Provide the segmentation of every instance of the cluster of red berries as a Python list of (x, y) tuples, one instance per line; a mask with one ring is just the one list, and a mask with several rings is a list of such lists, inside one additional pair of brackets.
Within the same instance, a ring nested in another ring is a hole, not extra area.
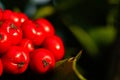
[(64, 57), (64, 45), (61, 38), (55, 32), (55, 30), (52, 24), (47, 19), (43, 18), (38, 18), (34, 20), (28, 18), (24, 13), (20, 12), (16, 12), (9, 10), (4, 10), (0, 9), (0, 77), (3, 73), (3, 72), (11, 74), (20, 74), (24, 73), (27, 69), (29, 67), (34, 72), (36, 72), (42, 74), (54, 69), (55, 65), (56, 62), (60, 60)]

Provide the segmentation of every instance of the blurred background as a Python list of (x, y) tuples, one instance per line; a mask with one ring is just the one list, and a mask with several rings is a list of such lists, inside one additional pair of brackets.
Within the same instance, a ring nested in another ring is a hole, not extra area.
[(63, 58), (67, 58), (75, 56), (81, 50), (83, 50), (83, 53), (77, 64), (77, 65), (81, 67), (83, 72), (84, 77), (88, 80), (120, 80), (120, 27), (120, 1), (118, 0), (0, 0), (0, 7), (3, 9), (9, 9), (15, 11), (19, 11), (24, 13), (30, 18), (34, 20), (34, 19), (39, 18), (45, 18), (47, 19), (53, 24), (57, 34), (62, 38), (65, 46), (65, 57)]

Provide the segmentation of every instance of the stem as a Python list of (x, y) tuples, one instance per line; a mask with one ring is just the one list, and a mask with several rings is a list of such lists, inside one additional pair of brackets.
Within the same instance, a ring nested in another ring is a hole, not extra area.
[(19, 63), (18, 66), (17, 64), (18, 68), (22, 68), (24, 66), (24, 62)]
[(43, 66), (46, 67), (50, 64), (44, 59), (43, 61), (42, 59)]
[(39, 27), (39, 25), (40, 24), (36, 23), (36, 27)]
[(0, 34), (0, 40), (2, 40), (2, 34)]
[(73, 62), (73, 70), (74, 70), (76, 75), (78, 76), (80, 80), (88, 80), (82, 75), (81, 74), (77, 69), (76, 67), (78, 66), (76, 66), (77, 60), (78, 59), (81, 57), (82, 51), (80, 51), (74, 59)]
[(10, 26), (11, 28), (16, 29), (17, 29), (17, 25), (16, 27), (14, 23), (11, 23)]

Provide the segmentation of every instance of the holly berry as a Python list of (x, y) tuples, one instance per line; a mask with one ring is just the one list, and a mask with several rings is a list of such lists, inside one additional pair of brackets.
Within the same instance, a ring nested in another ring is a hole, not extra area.
[(53, 55), (49, 50), (42, 48), (40, 48), (35, 50), (31, 53), (31, 57), (30, 66), (31, 70), (33, 70), (33, 71), (38, 73), (41, 74), (47, 73), (48, 71), (52, 70), (55, 66), (55, 60)]
[(11, 44), (12, 44), (8, 35), (4, 30), (0, 29), (0, 55), (2, 55), (6, 53), (7, 51), (11, 46)]
[(22, 37), (22, 32), (21, 28), (16, 26), (12, 21), (7, 20), (3, 22), (1, 26), (1, 29), (5, 31), (5, 32), (9, 34), (11, 40), (13, 45), (15, 45), (19, 43), (21, 41)]
[(12, 14), (12, 11), (8, 9), (7, 9), (3, 11), (2, 20), (2, 21), (7, 20), (9, 20)]
[(2, 19), (3, 13), (1, 7), (0, 10), (0, 22)]
[(14, 74), (21, 74), (25, 72), (29, 65), (31, 70), (40, 74), (44, 74), (54, 69), (56, 61), (63, 59), (65, 50), (64, 49), (64, 45), (61, 38), (57, 35), (56, 36), (54, 27), (50, 21), (44, 18), (40, 18), (33, 20), (29, 19), (26, 14), (25, 14), (21, 12), (15, 12), (11, 10), (7, 9), (8, 10), (2, 10), (0, 7), (0, 77), (2, 74), (4, 70), (5, 73)]
[(51, 51), (55, 57), (56, 61), (57, 61), (61, 60), (64, 56), (64, 46), (62, 40), (59, 36), (55, 35), (53, 36), (47, 37), (43, 43), (43, 47)]
[(54, 35), (55, 33), (54, 27), (53, 26), (47, 19), (43, 18), (39, 18), (35, 20), (36, 25), (37, 23), (42, 29), (43, 27), (43, 31), (44, 30), (47, 37), (50, 36)]
[(21, 12), (18, 13), (20, 20), (20, 22), (21, 24), (27, 20), (28, 20), (28, 19), (27, 15)]
[(3, 21), (8, 20), (12, 21), (18, 28), (21, 24), (20, 19), (20, 18), (19, 14), (16, 12), (14, 12), (10, 10), (5, 10), (3, 11), (3, 15), (2, 19)]
[(29, 63), (29, 55), (26, 50), (22, 47), (16, 46), (12, 46), (5, 55), (2, 56), (3, 68), (6, 73), (13, 74), (21, 74), (26, 71), (27, 68)]
[(1, 59), (0, 60), (0, 76), (2, 76), (3, 72), (3, 65)]
[(33, 21), (29, 20), (26, 20), (22, 25), (21, 27), (23, 32), (24, 37), (30, 39), (33, 43), (35, 46), (40, 46), (44, 40), (45, 36), (44, 30), (40, 27), (39, 26), (34, 24)]
[(26, 49), (29, 53), (33, 51), (34, 50), (34, 46), (31, 40), (30, 40), (26, 38), (27, 39), (22, 39), (19, 44), (19, 46), (21, 46)]
[(14, 23), (18, 28), (21, 24), (19, 14), (16, 12), (12, 12), (12, 14), (9, 19), (10, 20), (13, 22), (14, 22)]

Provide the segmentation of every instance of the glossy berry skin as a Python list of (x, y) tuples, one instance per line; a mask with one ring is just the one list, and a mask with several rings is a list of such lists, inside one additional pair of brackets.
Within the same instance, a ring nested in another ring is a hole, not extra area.
[(53, 54), (48, 50), (43, 48), (39, 48), (35, 50), (31, 53), (30, 70), (31, 68), (31, 70), (39, 74), (44, 74), (52, 70), (55, 66), (55, 60)]
[(12, 11), (8, 9), (7, 9), (3, 11), (2, 20), (2, 21), (7, 20), (9, 20), (12, 14)]
[(18, 15), (19, 15), (19, 19), (21, 24), (27, 20), (28, 20), (28, 19), (27, 15), (21, 12), (19, 12)]
[(31, 40), (27, 39), (23, 38), (25, 39), (23, 39), (20, 41), (19, 46), (21, 46), (27, 50), (28, 52), (29, 53), (33, 51), (34, 50), (34, 46)]
[(3, 72), (3, 64), (1, 58), (0, 60), (0, 76), (2, 76)]
[(9, 19), (10, 20), (13, 22), (14, 22), (14, 24), (18, 27), (20, 27), (21, 23), (20, 21), (20, 17), (18, 13), (16, 12), (12, 12), (12, 14)]
[(57, 61), (61, 60), (64, 56), (64, 45), (61, 38), (59, 36), (55, 35), (53, 36), (47, 37), (43, 43), (43, 47), (47, 49), (52, 52), (54, 56), (56, 61)]
[(1, 7), (0, 9), (0, 21), (2, 21), (2, 19), (3, 13)]
[(6, 53), (7, 51), (11, 46), (11, 44), (12, 44), (8, 35), (9, 34), (4, 31), (5, 30), (0, 29), (0, 55), (2, 55)]
[(47, 37), (50, 36), (54, 35), (55, 34), (55, 30), (53, 26), (47, 19), (43, 18), (39, 18), (34, 21), (34, 22), (40, 26), (40, 27), (44, 29), (45, 32)]
[(5, 31), (5, 32), (9, 34), (10, 38), (10, 40), (11, 40), (13, 45), (15, 45), (19, 43), (21, 41), (22, 37), (22, 32), (21, 28), (16, 26), (12, 21), (7, 20), (3, 22), (1, 26), (1, 29)]
[(29, 56), (29, 52), (28, 54), (27, 51), (22, 47), (16, 46), (12, 46), (8, 51), (6, 54), (1, 57), (3, 65), (3, 69), (6, 73), (13, 74), (21, 74), (25, 72), (28, 66), (30, 58)]
[(11, 21), (18, 27), (21, 25), (20, 18), (19, 14), (16, 12), (14, 12), (10, 10), (4, 10), (3, 13), (2, 21), (9, 20)]
[(32, 20), (28, 20), (24, 22), (21, 26), (23, 33), (24, 37), (27, 38), (31, 40), (35, 46), (40, 46), (44, 40), (45, 36), (44, 30), (40, 27), (34, 24)]

